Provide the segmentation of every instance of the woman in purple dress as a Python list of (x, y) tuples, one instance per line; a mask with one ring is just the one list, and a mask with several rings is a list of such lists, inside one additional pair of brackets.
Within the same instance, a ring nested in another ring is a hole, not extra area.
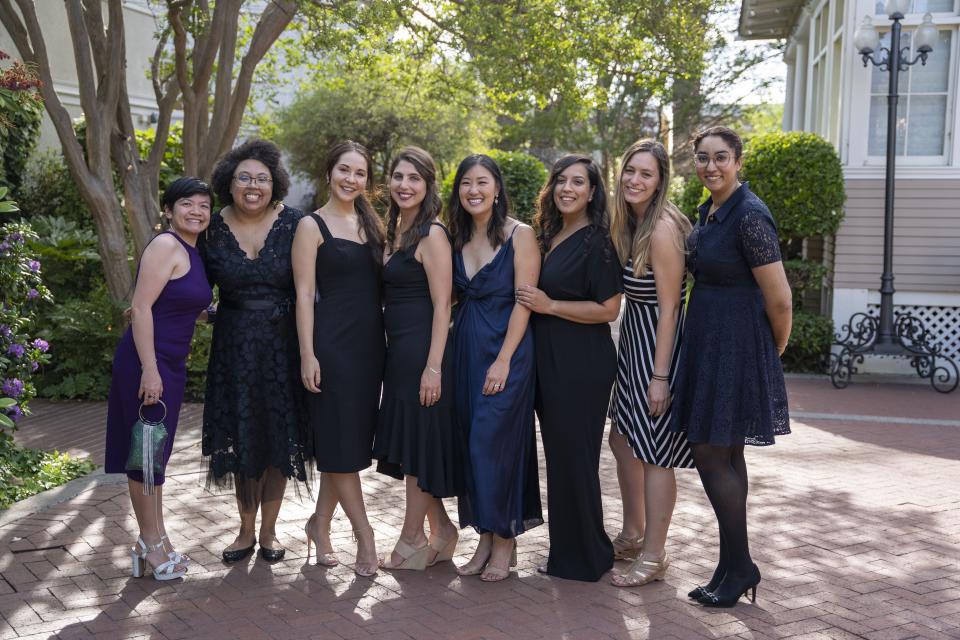
[[(162, 421), (169, 432), (163, 454), (164, 467), (170, 456), (186, 382), (186, 361), (196, 321), (213, 297), (196, 245), (197, 238), (209, 225), (213, 193), (209, 186), (195, 178), (179, 178), (167, 188), (162, 197), (163, 212), (170, 226), (147, 245), (142, 255), (132, 302), (131, 325), (121, 338), (114, 357), (108, 407), (105, 469), (106, 473), (124, 473), (130, 448), (132, 428), (142, 414), (147, 420)], [(142, 471), (131, 471), (127, 473), (130, 496), (140, 531), (136, 545), (131, 551), (134, 578), (141, 576), (145, 565), (149, 565), (156, 580), (170, 580), (184, 576), (188, 558), (174, 551), (166, 534), (162, 511), (162, 487), (165, 479), (162, 474), (154, 476), (155, 491), (146, 496)]]

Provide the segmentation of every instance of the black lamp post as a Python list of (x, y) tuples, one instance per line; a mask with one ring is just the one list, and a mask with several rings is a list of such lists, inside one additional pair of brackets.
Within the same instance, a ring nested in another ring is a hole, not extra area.
[(842, 328), (843, 335), (836, 338), (839, 349), (830, 355), (830, 374), (832, 382), (837, 388), (845, 388), (867, 354), (909, 357), (911, 365), (921, 377), (929, 378), (934, 389), (946, 393), (955, 390), (960, 382), (960, 373), (955, 362), (943, 353), (941, 347), (919, 319), (907, 313), (901, 313), (894, 319), (893, 307), (894, 279), (892, 269), (894, 204), (898, 91), (899, 72), (919, 62), (924, 66), (938, 36), (930, 14), (925, 14), (922, 23), (913, 34), (913, 49), (917, 54), (910, 60), (910, 47), (901, 45), (901, 21), (910, 4), (910, 0), (888, 0), (884, 8), (892, 22), (889, 48), (879, 48), (879, 36), (868, 15), (854, 35), (854, 43), (866, 66), (870, 63), (889, 73), (886, 156), (883, 261), (880, 292), (881, 298), (879, 320), (862, 312), (855, 313)]

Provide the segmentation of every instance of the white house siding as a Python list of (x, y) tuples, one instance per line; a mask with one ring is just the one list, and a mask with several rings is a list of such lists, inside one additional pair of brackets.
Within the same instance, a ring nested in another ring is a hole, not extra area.
[[(150, 115), (158, 110), (149, 75), (150, 59), (154, 52), (157, 26), (145, 0), (127, 0), (124, 4), (124, 17), (127, 75), (127, 87), (135, 123), (139, 127), (148, 127)], [(66, 10), (63, 3), (49, 0), (34, 3), (45, 41), (55, 90), (67, 111), (75, 118), (82, 116), (74, 55)], [(59, 140), (51, 122), (45, 113), (41, 129), (39, 148), (59, 147)], [(20, 57), (6, 29), (0, 27), (0, 49), (14, 56)], [(103, 18), (107, 19), (106, 7)]]

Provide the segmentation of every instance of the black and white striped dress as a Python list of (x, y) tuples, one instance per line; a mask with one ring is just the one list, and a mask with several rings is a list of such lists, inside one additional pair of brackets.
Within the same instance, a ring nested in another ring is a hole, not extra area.
[[(653, 269), (648, 267), (646, 275), (638, 278), (634, 276), (631, 259), (623, 269), (623, 278), (626, 307), (620, 329), (618, 356), (618, 370), (609, 412), (612, 423), (629, 441), (636, 457), (644, 462), (670, 468), (693, 468), (692, 455), (685, 434), (668, 431), (673, 406), (657, 418), (650, 417), (647, 399), (647, 391), (654, 368), (657, 326), (659, 313)], [(672, 391), (683, 328), (686, 287), (685, 282), (681, 288), (679, 317), (670, 368), (670, 386)]]

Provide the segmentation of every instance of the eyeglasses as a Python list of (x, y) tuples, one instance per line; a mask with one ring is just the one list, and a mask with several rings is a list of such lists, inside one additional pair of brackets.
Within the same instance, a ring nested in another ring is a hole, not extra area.
[(234, 177), (234, 180), (239, 184), (245, 187), (252, 185), (268, 185), (274, 181), (269, 176), (265, 175), (252, 176), (244, 173), (242, 173)]
[(731, 153), (721, 152), (712, 157), (705, 153), (699, 153), (695, 154), (694, 159), (695, 165), (700, 168), (706, 168), (712, 160), (717, 168), (723, 168), (729, 165), (732, 159)]

